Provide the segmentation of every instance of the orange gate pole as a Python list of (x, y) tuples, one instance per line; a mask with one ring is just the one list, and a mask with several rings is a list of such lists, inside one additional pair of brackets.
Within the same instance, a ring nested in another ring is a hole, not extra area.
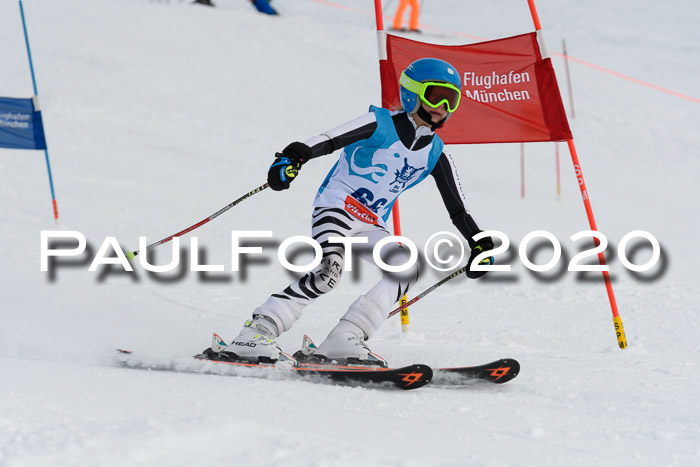
[[(591, 230), (597, 231), (596, 224), (580, 164), (577, 154), (573, 139), (568, 139), (567, 142), (572, 161), (576, 174), (584, 205)], [(627, 342), (621, 318), (618, 309), (609, 273), (608, 271), (602, 271), (603, 276), (613, 316), (613, 320), (619, 347), (624, 350), (627, 346)], [(540, 47), (542, 47), (541, 29), (541, 24), (535, 7), (534, 0), (528, 0), (528, 3), (537, 34)], [(604, 252), (600, 252), (598, 255), (599, 262), (602, 266), (606, 266), (606, 262)], [(599, 241), (594, 238), (595, 245), (599, 246)]]

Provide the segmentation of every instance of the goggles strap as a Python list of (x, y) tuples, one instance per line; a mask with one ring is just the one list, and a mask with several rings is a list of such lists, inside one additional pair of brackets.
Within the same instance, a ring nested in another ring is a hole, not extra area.
[(420, 95), (424, 85), (423, 83), (416, 81), (406, 75), (403, 71), (400, 78), (400, 84), (409, 91), (413, 92)]

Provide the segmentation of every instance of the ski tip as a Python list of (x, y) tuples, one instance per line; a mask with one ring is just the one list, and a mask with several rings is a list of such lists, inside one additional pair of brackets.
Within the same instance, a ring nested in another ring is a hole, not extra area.
[(393, 381), (399, 388), (407, 390), (420, 388), (430, 383), (433, 378), (433, 371), (430, 366), (422, 364), (415, 364), (398, 370), (397, 379)]
[(135, 252), (129, 251), (127, 253), (126, 251), (126, 256), (129, 261), (131, 261), (135, 258), (136, 254)]
[(435, 383), (441, 385), (453, 385), (458, 386), (480, 382), (486, 382), (498, 384), (503, 384), (517, 377), (520, 372), (520, 365), (517, 360), (508, 358), (503, 358), (492, 362), (480, 365), (472, 366), (445, 368), (440, 368), (436, 370), (436, 374)]
[(495, 383), (500, 384), (507, 382), (515, 378), (520, 373), (520, 365), (518, 361), (514, 359), (506, 358), (497, 361), (490, 365), (485, 371), (489, 372), (488, 378)]
[(121, 354), (129, 354), (133, 353), (133, 351), (125, 349), (116, 349), (117, 352)]

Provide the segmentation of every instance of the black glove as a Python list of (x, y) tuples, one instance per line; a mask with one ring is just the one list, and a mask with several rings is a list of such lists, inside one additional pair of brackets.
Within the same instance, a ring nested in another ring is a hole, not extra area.
[[(491, 237), (485, 237), (477, 241), (471, 241), (470, 245), (472, 249), (470, 257), (468, 261), (468, 267), (466, 272), (466, 276), (471, 279), (475, 279), (484, 275), (488, 271), (470, 271), (473, 262), (476, 256), (485, 251), (491, 250), (495, 247)], [(483, 259), (478, 264), (485, 265), (489, 265), (494, 264), (494, 256), (490, 256)]]
[(275, 159), (268, 172), (268, 185), (275, 191), (281, 191), (289, 188), (291, 183), (296, 177), (303, 164), (310, 159), (312, 154), (310, 147), (303, 143), (297, 142), (293, 142), (286, 147), (281, 153), (276, 153)]

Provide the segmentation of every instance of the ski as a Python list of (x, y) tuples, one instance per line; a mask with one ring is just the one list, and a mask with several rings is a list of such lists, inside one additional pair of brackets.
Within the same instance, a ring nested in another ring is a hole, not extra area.
[[(520, 370), (520, 363), (514, 359), (500, 359), (493, 362), (480, 365), (449, 368), (439, 368), (433, 369), (433, 380), (431, 385), (449, 385), (453, 386), (466, 385), (478, 382), (484, 382), (502, 384), (511, 380), (517, 376)], [(298, 366), (307, 367), (323, 364), (324, 357), (316, 358), (315, 353), (317, 347), (308, 335), (304, 335), (301, 349), (292, 355)], [(377, 363), (386, 364), (384, 359), (375, 354), (369, 354), (375, 357)], [(221, 338), (215, 335), (218, 340), (212, 341), (222, 343)], [(346, 368), (362, 368), (358, 367), (346, 366)], [(348, 366), (354, 363), (343, 363)]]
[(502, 384), (512, 380), (519, 374), (520, 369), (520, 365), (518, 361), (514, 359), (500, 359), (493, 362), (476, 366), (445, 368), (437, 368), (434, 370), (433, 381), (433, 385), (463, 385), (478, 382), (487, 382), (491, 383)]
[(398, 368), (368, 367), (326, 365), (303, 366), (297, 365), (292, 361), (282, 362), (276, 365), (271, 363), (254, 363), (247, 361), (233, 360), (225, 354), (207, 349), (200, 354), (187, 358), (159, 359), (149, 359), (141, 357), (129, 350), (118, 349), (118, 362), (124, 367), (156, 371), (170, 371), (184, 373), (197, 373), (221, 375), (263, 377), (278, 379), (291, 378), (301, 379), (317, 383), (326, 383), (368, 387), (395, 387), (407, 390), (420, 388), (431, 382), (433, 373), (429, 366), (421, 364), (414, 364)]
[[(512, 359), (500, 359), (490, 363), (474, 366), (470, 366), (446, 368), (433, 368), (433, 375), (431, 386), (460, 386), (483, 382), (488, 383), (502, 384), (512, 380), (517, 376), (520, 370), (519, 361)], [(320, 365), (306, 362), (302, 360), (298, 360), (298, 367), (313, 368)], [(342, 366), (342, 368), (350, 370), (362, 370), (368, 368), (364, 366)], [(330, 368), (330, 364), (325, 366)]]
[[(402, 389), (414, 389), (427, 385), (432, 379), (433, 372), (429, 366), (421, 364), (414, 364), (398, 368), (360, 366), (322, 365), (300, 365), (296, 363), (287, 367), (297, 376), (309, 379), (325, 379), (334, 382), (353, 384), (357, 385), (390, 383)], [(224, 353), (218, 353), (207, 348), (202, 354), (197, 354), (195, 358), (224, 364), (237, 365), (250, 365), (252, 363), (232, 360)], [(270, 368), (271, 364), (253, 364)]]

